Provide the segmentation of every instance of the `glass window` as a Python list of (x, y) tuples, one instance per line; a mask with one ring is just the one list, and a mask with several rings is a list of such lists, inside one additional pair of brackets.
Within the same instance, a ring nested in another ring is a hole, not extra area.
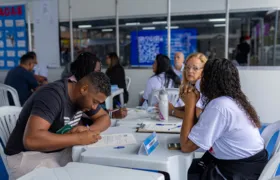
[[(111, 19), (102, 20), (82, 21), (73, 22), (73, 28), (74, 50), (74, 57), (85, 51), (90, 52), (94, 54), (103, 61), (101, 62), (105, 64), (105, 57), (107, 53), (116, 51), (115, 23), (115, 20)], [(69, 22), (60, 23), (60, 32), (61, 54), (61, 64), (63, 65), (70, 61), (70, 41)]]

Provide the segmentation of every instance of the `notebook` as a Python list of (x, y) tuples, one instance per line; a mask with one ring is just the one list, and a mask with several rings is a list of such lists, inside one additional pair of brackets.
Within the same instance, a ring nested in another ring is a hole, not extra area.
[(163, 133), (180, 134), (181, 128), (182, 123), (163, 123), (160, 122), (156, 123), (143, 123), (138, 127), (136, 132), (143, 133), (153, 133), (151, 132)]

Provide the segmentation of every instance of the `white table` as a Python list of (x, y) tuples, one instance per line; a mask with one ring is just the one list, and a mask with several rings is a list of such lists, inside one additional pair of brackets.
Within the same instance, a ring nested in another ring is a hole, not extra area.
[(49, 168), (38, 168), (22, 177), (18, 180), (32, 180), (36, 179), (43, 180), (80, 180), (78, 179), (85, 180), (90, 180), (94, 179), (99, 180), (141, 180), (145, 179), (146, 180), (164, 180), (164, 176), (158, 173), (141, 171), (129, 169), (120, 168), (105, 166), (95, 165), (91, 164), (73, 163), (69, 163), (64, 167), (47, 169)]
[(112, 91), (110, 96), (108, 97), (107, 98), (105, 102), (106, 106), (106, 109), (111, 110), (113, 109), (113, 98), (116, 96), (120, 95), (120, 102), (123, 107), (124, 105), (124, 99), (123, 92), (124, 94), (124, 89), (120, 88), (120, 89), (113, 91)]
[(73, 161), (77, 161), (85, 163), (104, 165), (111, 166), (131, 168), (150, 170), (163, 171), (169, 173), (171, 179), (176, 180), (187, 179), (188, 170), (192, 162), (193, 157), (193, 153), (183, 153), (177, 150), (168, 150), (167, 145), (170, 143), (175, 143), (179, 142), (179, 134), (158, 134), (159, 144), (158, 148), (148, 156), (144, 155), (138, 155), (138, 151), (142, 142), (150, 134), (144, 133), (135, 133), (135, 129), (131, 127), (127, 126), (121, 126), (119, 127), (112, 127), (105, 131), (104, 134), (121, 133), (133, 133), (137, 141), (137, 144), (124, 146), (126, 147), (122, 149), (114, 149), (114, 147), (107, 147), (89, 148), (85, 146), (77, 146), (73, 147), (72, 151), (72, 155)]

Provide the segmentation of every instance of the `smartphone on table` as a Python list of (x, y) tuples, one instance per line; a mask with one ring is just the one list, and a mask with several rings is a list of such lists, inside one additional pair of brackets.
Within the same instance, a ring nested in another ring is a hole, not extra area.
[(169, 143), (168, 145), (168, 149), (171, 150), (181, 150), (181, 146), (180, 143)]

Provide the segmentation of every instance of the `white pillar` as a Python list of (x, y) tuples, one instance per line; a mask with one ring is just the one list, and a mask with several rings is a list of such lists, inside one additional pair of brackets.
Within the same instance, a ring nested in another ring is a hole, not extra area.
[(276, 15), (275, 19), (275, 23), (274, 34), (274, 39), (273, 54), (273, 64), (275, 67), (276, 63), (276, 50), (277, 40), (278, 26), (279, 13), (278, 12), (280, 11), (276, 10), (275, 17)]
[(170, 56), (171, 54), (171, 28), (170, 30), (171, 24), (171, 0), (167, 0), (168, 2), (168, 8), (167, 23), (167, 39), (168, 43), (167, 41), (168, 51), (168, 57), (171, 58)]
[(32, 32), (31, 25), (31, 21), (30, 8), (28, 3), (26, 4), (25, 5), (25, 6), (27, 10), (27, 18), (28, 32), (28, 43), (29, 51), (32, 51), (33, 50), (32, 43), (32, 35), (31, 30)]
[(72, 2), (71, 0), (67, 1), (69, 2), (69, 23), (70, 31), (69, 29), (70, 33), (70, 42), (71, 58), (72, 63), (74, 60), (74, 49), (73, 34), (73, 29), (72, 14)]
[(228, 44), (229, 40), (229, 0), (224, 0), (226, 1), (225, 5), (226, 4), (225, 6), (226, 10), (226, 19), (225, 34), (225, 58), (228, 59), (228, 48), (229, 42)]
[(120, 45), (119, 41), (120, 43), (119, 36), (119, 15), (118, 4), (118, 0), (116, 0), (115, 3), (115, 12), (116, 26), (115, 31), (116, 29), (116, 52), (119, 57), (120, 55)]

